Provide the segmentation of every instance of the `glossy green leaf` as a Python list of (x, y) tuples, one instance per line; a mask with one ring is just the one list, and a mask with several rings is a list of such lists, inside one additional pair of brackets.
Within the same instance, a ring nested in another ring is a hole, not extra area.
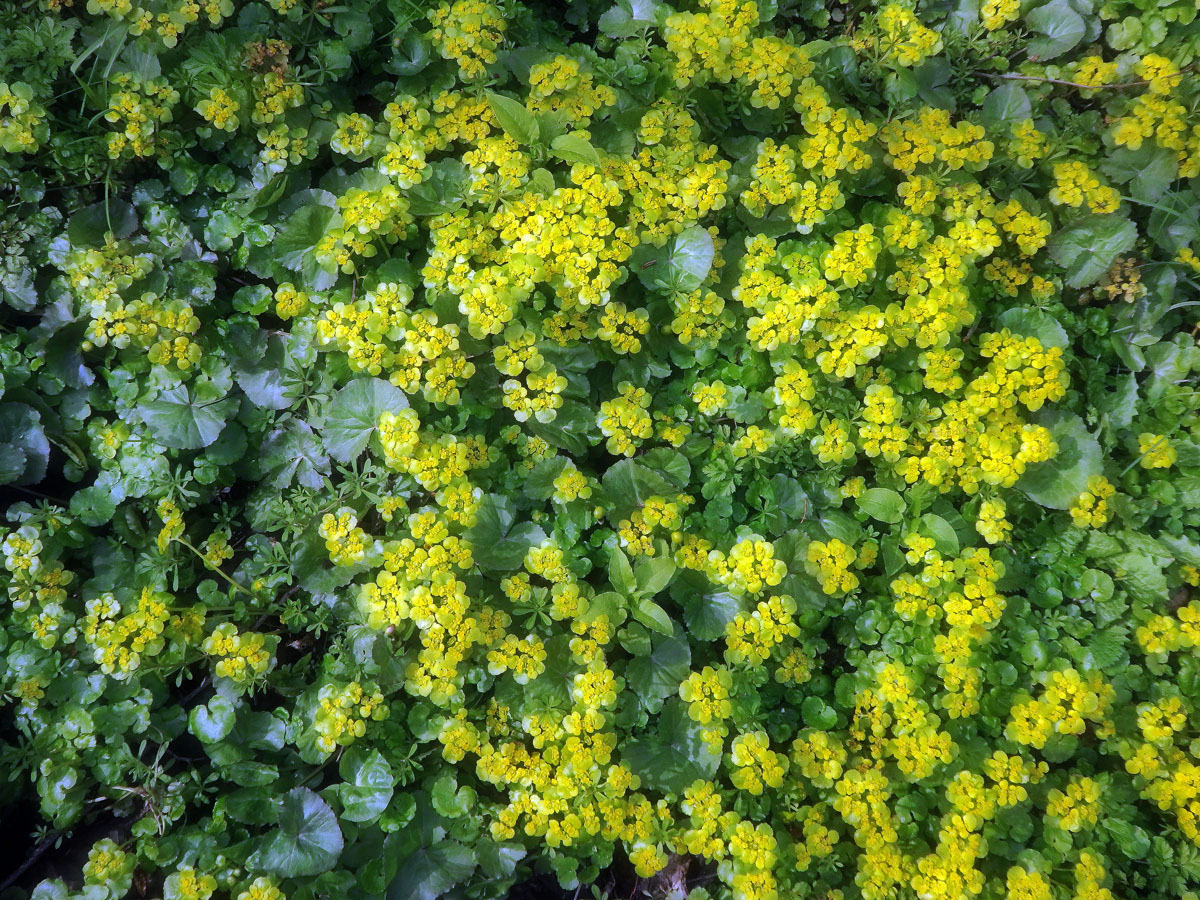
[(902, 520), (906, 509), (906, 503), (896, 491), (884, 488), (872, 488), (865, 491), (857, 501), (858, 508), (873, 518), (886, 523), (896, 523)]
[(279, 803), (278, 827), (267, 833), (258, 849), (247, 859), (247, 867), (252, 871), (259, 871), (287, 878), (317, 875), (330, 869), (337, 863), (344, 845), (344, 839), (336, 817), (329, 805), (308, 788), (298, 787), (289, 791)]

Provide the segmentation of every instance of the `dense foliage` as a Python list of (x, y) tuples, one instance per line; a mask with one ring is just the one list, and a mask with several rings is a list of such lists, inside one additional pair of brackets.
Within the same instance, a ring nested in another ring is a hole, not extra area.
[(628, 865), (656, 897), (1080, 900), (1193, 896), (1200, 883), (1200, 402), (1194, 386), (1200, 235), (1200, 25), (1194, 0), (1003, 0), (833, 5), (811, 0), (578, 0), (570, 5), (499, 0), (18, 0), (0, 8), (0, 482), (4, 487), (0, 624), (0, 802), (42, 818), (20, 852), (64, 853), (91, 833), (77, 868), (35, 887), (37, 900), (497, 897), (537, 871), (572, 889)]

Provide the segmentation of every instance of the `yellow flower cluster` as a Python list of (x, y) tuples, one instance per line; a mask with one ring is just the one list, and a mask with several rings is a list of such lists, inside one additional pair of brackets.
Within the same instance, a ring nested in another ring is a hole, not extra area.
[(611, 88), (596, 83), (593, 74), (583, 70), (578, 60), (559, 54), (549, 61), (532, 65), (529, 75), (529, 108), (535, 112), (550, 112), (563, 114), (572, 122), (585, 122), (601, 107), (610, 106), (616, 102), (616, 94)]
[(942, 40), (939, 33), (923, 25), (910, 7), (894, 2), (885, 5), (876, 16), (880, 33), (876, 40), (876, 50), (883, 59), (893, 59), (897, 65), (908, 68), (919, 66), (924, 59), (940, 52), (942, 48)]
[(126, 852), (112, 839), (106, 838), (95, 843), (89, 850), (87, 860), (83, 867), (84, 882), (88, 885), (105, 885), (111, 882), (119, 882), (122, 877), (131, 873), (137, 864), (136, 856)]
[(758, 594), (779, 584), (787, 573), (786, 563), (774, 557), (774, 546), (768, 541), (752, 538), (746, 538), (734, 544), (727, 555), (718, 550), (711, 551), (708, 556), (708, 575), (738, 593)]
[(199, 114), (216, 128), (230, 132), (236, 131), (239, 125), (239, 120), (236, 114), (241, 107), (240, 103), (232, 97), (225, 89), (218, 87), (212, 87), (209, 92), (208, 97), (198, 103), (196, 109)]
[(700, 673), (692, 672), (679, 688), (679, 695), (688, 706), (689, 717), (700, 724), (719, 723), (731, 715), (730, 690), (732, 686), (732, 676), (726, 668), (722, 667), (715, 669), (710, 666), (705, 666)]
[(732, 767), (731, 781), (735, 788), (745, 791), (752, 795), (761, 795), (765, 787), (780, 788), (789, 765), (787, 757), (769, 750), (769, 739), (764, 731), (739, 734), (732, 742), (729, 759)]
[(98, 14), (102, 13), (114, 20), (124, 22), (129, 34), (135, 37), (155, 32), (165, 47), (174, 47), (190, 25), (203, 21), (212, 26), (219, 26), (225, 18), (233, 14), (234, 6), (231, 0), (175, 0), (170, 4), (137, 2), (139, 0), (89, 0), (88, 12)]
[(1045, 687), (1041, 698), (1031, 698), (1014, 703), (1005, 734), (1019, 743), (1041, 749), (1053, 735), (1076, 735), (1084, 733), (1089, 722), (1097, 726), (1100, 732), (1112, 727), (1106, 715), (1115, 695), (1113, 689), (1097, 671), (1082, 674), (1073, 668), (1038, 675)]
[(1168, 436), (1149, 433), (1141, 433), (1138, 439), (1139, 464), (1144, 469), (1169, 468), (1174, 465), (1178, 457), (1177, 451), (1171, 444)]
[(624, 382), (618, 385), (618, 397), (601, 403), (597, 422), (603, 434), (607, 437), (606, 446), (609, 452), (614, 455), (632, 456), (642, 441), (653, 436), (653, 421), (647, 410), (650, 406), (651, 398), (645, 389)]
[(254, 879), (246, 888), (236, 895), (236, 900), (286, 900), (285, 894), (270, 877), (260, 876)]
[(981, 20), (987, 30), (992, 31), (1002, 28), (1008, 23), (1017, 20), (1020, 14), (1020, 0), (984, 0), (980, 9)]
[[(774, 649), (783, 646), (800, 635), (800, 628), (792, 619), (797, 607), (793, 598), (785, 595), (771, 597), (758, 603), (751, 614), (739, 613), (726, 627), (726, 661), (734, 666), (744, 663), (754, 666), (760, 665), (771, 656)], [(799, 677), (796, 681), (807, 680)]]
[(1093, 213), (1101, 214), (1115, 212), (1120, 202), (1120, 195), (1114, 188), (1102, 184), (1098, 178), (1085, 163), (1078, 161), (1069, 161), (1053, 166), (1055, 185), (1050, 191), (1048, 197), (1050, 202), (1075, 207), (1087, 205)]
[(222, 623), (215, 628), (200, 646), (204, 653), (215, 659), (214, 671), (217, 676), (228, 678), (237, 683), (247, 683), (264, 674), (271, 668), (273, 657), (270, 645), (276, 642), (277, 638), (253, 632), (239, 632), (236, 626), (231, 623)]
[(140, 667), (143, 657), (156, 655), (164, 648), (168, 635), (164, 633), (172, 618), (168, 606), (172, 596), (146, 588), (142, 589), (131, 612), (121, 616), (121, 605), (110, 592), (85, 603), (87, 615), (83, 630), (84, 639), (92, 646), (95, 660), (102, 672), (118, 679), (126, 679)]
[(343, 507), (334, 514), (328, 513), (324, 515), (318, 528), (318, 534), (325, 539), (325, 545), (332, 562), (339, 566), (351, 566), (364, 560), (371, 545), (370, 539), (364, 530), (357, 526), (358, 520), (353, 508)]
[(35, 152), (50, 134), (45, 122), (46, 110), (34, 100), (34, 92), (31, 86), (23, 82), (6, 83), (0, 81), (0, 150), (6, 153)]
[(164, 885), (164, 894), (180, 900), (209, 900), (216, 891), (218, 884), (214, 875), (198, 872), (194, 866), (184, 866), (167, 876)]
[(485, 0), (454, 0), (454, 2), (443, 2), (429, 12), (428, 17), (433, 26), (429, 35), (443, 57), (456, 61), (462, 78), (469, 81), (481, 79), (485, 74), (487, 66), (495, 63), (508, 24), (497, 7)]
[(701, 4), (705, 11), (699, 13), (681, 12), (667, 17), (663, 35), (674, 64), (675, 83), (680, 87), (714, 81), (726, 83), (736, 81), (750, 92), (749, 101), (754, 107), (775, 109), (792, 94), (795, 82), (812, 73), (813, 64), (803, 50), (785, 40), (772, 36), (754, 36), (752, 32), (759, 23), (759, 12), (756, 4), (727, 0), (704, 0)]
[(1146, 622), (1137, 628), (1135, 635), (1144, 652), (1148, 654), (1160, 654), (1200, 646), (1200, 601), (1194, 601), (1179, 608), (1175, 617), (1163, 614), (1155, 614), (1149, 617)]
[(316, 747), (325, 754), (332, 753), (337, 746), (346, 746), (365, 734), (368, 721), (380, 721), (388, 716), (389, 706), (377, 688), (354, 681), (340, 685), (330, 683), (322, 686), (317, 697), (317, 709), (313, 721)]
[(1093, 476), (1088, 479), (1087, 489), (1074, 500), (1069, 509), (1073, 521), (1076, 526), (1099, 528), (1104, 526), (1111, 519), (1112, 511), (1107, 501), (1116, 494), (1116, 488), (1103, 476)]
[(108, 154), (113, 160), (125, 157), (149, 157), (166, 150), (166, 133), (159, 130), (159, 125), (172, 122), (173, 109), (180, 99), (179, 93), (163, 78), (141, 80), (130, 74), (119, 74), (110, 79), (117, 89), (110, 95), (109, 104), (103, 116), (106, 121), (118, 126), (118, 130), (108, 135)]
[(994, 499), (985, 499), (980, 505), (975, 525), (976, 530), (985, 540), (989, 545), (1004, 542), (1012, 530), (1012, 525), (1006, 518), (1006, 505), (1002, 500)]
[(823, 591), (830, 595), (844, 594), (856, 590), (859, 584), (858, 577), (849, 569), (857, 561), (857, 555), (853, 547), (849, 546), (839, 539), (832, 538), (827, 542), (813, 541), (808, 544), (806, 570), (820, 582)]

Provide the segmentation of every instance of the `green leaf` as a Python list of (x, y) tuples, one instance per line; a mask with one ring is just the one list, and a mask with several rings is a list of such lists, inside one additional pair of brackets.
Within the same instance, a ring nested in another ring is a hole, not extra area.
[(537, 142), (541, 132), (535, 116), (520, 101), (489, 91), (486, 95), (489, 104), (503, 130), (519, 144), (523, 146), (529, 146)]
[(1045, 312), (1032, 307), (1017, 307), (1005, 310), (998, 318), (999, 324), (1019, 336), (1036, 338), (1045, 347), (1066, 348), (1069, 344), (1069, 339), (1065, 330), (1057, 320)]
[(39, 411), (23, 403), (7, 402), (0, 404), (0, 448), (8, 448), (6, 468), (13, 477), (0, 479), (0, 484), (13, 483), (21, 485), (35, 484), (44, 478), (47, 470), (50, 451), (50, 444), (45, 434)]
[(1137, 600), (1152, 604), (1158, 604), (1167, 600), (1169, 592), (1166, 576), (1161, 566), (1153, 557), (1141, 552), (1129, 552), (1120, 555), (1111, 560), (1112, 571), (1116, 580)]
[(608, 573), (609, 581), (616, 590), (626, 595), (632, 595), (636, 587), (636, 582), (631, 565), (625, 552), (619, 548), (613, 548), (610, 554), (608, 564)]
[(416, 29), (410, 29), (398, 45), (394, 45), (392, 57), (384, 66), (390, 73), (403, 76), (415, 75), (428, 67), (433, 60), (433, 55), (427, 39)]
[(195, 707), (189, 712), (188, 719), (189, 731), (204, 744), (212, 744), (223, 740), (232, 730), (236, 721), (236, 712), (233, 702), (227, 698), (218, 694), (211, 699), (208, 704)]
[(720, 766), (721, 756), (701, 739), (702, 726), (690, 719), (683, 704), (677, 699), (668, 701), (657, 720), (652, 720), (651, 731), (647, 736), (630, 742), (624, 752), (624, 761), (641, 779), (644, 786), (650, 790), (680, 793), (697, 779), (712, 779)]
[(650, 496), (671, 496), (678, 492), (677, 488), (657, 472), (634, 460), (622, 460), (609, 468), (605, 473), (602, 480), (603, 487), (612, 507), (612, 515), (622, 517), (631, 511), (641, 507)]
[(1025, 21), (1029, 29), (1040, 36), (1030, 40), (1026, 47), (1031, 60), (1043, 60), (1052, 59), (1072, 49), (1084, 39), (1087, 29), (1085, 21), (1071, 6), (1067, 0), (1054, 0), (1033, 10), (1026, 15)]
[(105, 242), (105, 234), (111, 232), (118, 241), (130, 237), (137, 228), (138, 220), (134, 208), (126, 202), (112, 198), (106, 202), (100, 202), (87, 207), (72, 215), (67, 224), (67, 235), (73, 247), (102, 246)]
[(617, 38), (631, 37), (655, 24), (658, 11), (661, 5), (657, 0), (619, 0), (616, 4), (600, 16), (597, 24), (601, 32), (610, 37)]
[(1112, 837), (1116, 848), (1122, 852), (1128, 859), (1143, 859), (1151, 849), (1151, 839), (1145, 830), (1122, 819), (1117, 819), (1105, 816), (1102, 824)]
[(569, 461), (565, 456), (555, 456), (537, 463), (525, 481), (524, 488), (527, 495), (533, 499), (546, 500), (555, 493), (554, 482), (568, 465)]
[(661, 606), (649, 599), (641, 599), (633, 609), (633, 617), (642, 624), (662, 634), (671, 635), (674, 630), (674, 626), (669, 616)]
[(215, 441), (223, 429), (228, 418), (236, 411), (237, 401), (232, 398), (201, 400), (193, 395), (191, 387), (181, 384), (168, 387), (154, 400), (144, 404), (140, 408), (141, 416), (158, 442), (171, 449), (196, 450), (206, 447)]
[[(719, 640), (725, 636), (726, 627), (741, 611), (741, 604), (737, 597), (726, 591), (714, 588), (705, 581), (704, 586), (697, 588), (692, 586), (680, 587), (681, 598), (676, 598), (682, 609), (689, 636), (705, 641)], [(677, 579), (674, 585), (681, 585), (681, 579)], [(677, 592), (673, 585), (672, 592)]]
[(0, 484), (10, 484), (18, 480), (26, 470), (27, 456), (21, 448), (8, 444), (0, 444)]
[(662, 706), (662, 701), (678, 692), (680, 684), (688, 677), (691, 663), (691, 652), (687, 639), (673, 635), (662, 637), (653, 637), (652, 650), (648, 655), (637, 657), (630, 662), (627, 671), (627, 681), (634, 689), (640, 703), (651, 713), (657, 712)]
[(927, 513), (921, 517), (919, 532), (924, 535), (934, 540), (934, 548), (944, 556), (950, 557), (957, 556), (960, 550), (960, 543), (957, 533), (947, 520), (940, 516), (932, 513)]
[(1137, 237), (1137, 227), (1128, 219), (1116, 214), (1086, 216), (1063, 229), (1050, 239), (1047, 249), (1052, 259), (1066, 269), (1066, 280), (1071, 287), (1080, 288), (1093, 284), (1106, 274), (1117, 257), (1133, 248)]
[(520, 844), (513, 842), (498, 843), (486, 837), (482, 837), (475, 843), (475, 851), (479, 866), (485, 875), (493, 879), (502, 879), (511, 877), (515, 873), (518, 862), (527, 855), (526, 849)]
[(1116, 183), (1129, 185), (1129, 193), (1136, 199), (1146, 203), (1154, 203), (1161, 198), (1178, 175), (1178, 164), (1176, 152), (1147, 140), (1136, 150), (1125, 147), (1114, 148), (1100, 164), (1101, 171)]
[(118, 506), (125, 498), (125, 489), (116, 472), (106, 471), (100, 474), (93, 485), (77, 492), (71, 497), (70, 510), (83, 524), (94, 527), (105, 524), (111, 520)]
[(1030, 118), (1032, 113), (1032, 105), (1024, 88), (1010, 81), (1002, 83), (991, 91), (985, 99), (982, 106), (982, 118), (985, 125), (992, 129), (1003, 130), (1015, 123)]
[(344, 839), (336, 817), (328, 804), (308, 788), (295, 787), (285, 795), (280, 805), (279, 826), (266, 835), (261, 845), (247, 861), (247, 868), (287, 878), (314, 876), (333, 868), (340, 856), (344, 845)]
[(858, 508), (873, 518), (886, 523), (893, 524), (900, 522), (903, 518), (906, 508), (905, 502), (896, 491), (884, 488), (873, 488), (867, 490), (857, 501)]
[(1107, 418), (1109, 425), (1118, 429), (1128, 427), (1132, 422), (1138, 406), (1138, 384), (1136, 374), (1127, 373), (1116, 378), (1115, 382), (1095, 400), (1097, 411)]
[(638, 464), (646, 467), (658, 473), (680, 490), (686, 487), (691, 477), (691, 467), (687, 457), (678, 451), (668, 448), (657, 448), (639, 456), (637, 460)]
[(348, 783), (337, 785), (337, 793), (343, 807), (341, 818), (348, 821), (361, 823), (375, 821), (386, 809), (392, 797), (395, 781), (386, 759), (376, 750), (367, 751), (352, 747), (343, 757), (339, 765), (342, 776)]
[(509, 571), (520, 567), (529, 548), (546, 540), (545, 532), (538, 526), (530, 522), (514, 523), (515, 514), (511, 500), (505, 496), (490, 494), (483, 497), (476, 513), (476, 523), (467, 533), (467, 538), (471, 542), (475, 561), (481, 568), (499, 571)]
[(476, 796), (474, 790), (468, 786), (459, 787), (453, 774), (446, 774), (437, 779), (431, 792), (432, 807), (437, 814), (445, 818), (460, 818), (467, 815), (474, 806)]
[(653, 596), (664, 590), (670, 582), (676, 571), (676, 564), (668, 557), (655, 557), (640, 562), (634, 571), (637, 592), (642, 595)]
[(407, 857), (399, 862), (399, 873), (388, 889), (387, 900), (436, 900), (457, 885), (465, 881), (474, 871), (476, 864), (474, 855), (469, 848), (455, 841), (443, 840), (427, 847), (420, 847)]
[(292, 271), (301, 271), (307, 261), (313, 257), (314, 251), (332, 224), (337, 211), (329, 206), (315, 204), (302, 207), (292, 214), (277, 234), (272, 245), (274, 256), (281, 265)]
[(813, 510), (813, 505), (800, 483), (789, 476), (782, 474), (776, 474), (770, 480), (770, 486), (774, 493), (774, 507), (791, 519), (801, 520), (807, 517)]
[(398, 413), (409, 407), (408, 400), (404, 393), (388, 381), (378, 378), (358, 378), (339, 390), (330, 404), (321, 433), (326, 450), (334, 460), (348, 462), (358, 457), (366, 448), (384, 412)]
[(599, 169), (602, 164), (599, 153), (588, 140), (575, 135), (567, 134), (555, 138), (551, 144), (551, 151), (559, 158), (570, 164), (583, 164)]
[(1147, 224), (1147, 232), (1159, 247), (1173, 256), (1200, 237), (1200, 205), (1194, 196), (1183, 192), (1174, 192), (1166, 195), (1156, 203), (1150, 214)]
[(1039, 423), (1047, 427), (1059, 449), (1052, 459), (1029, 466), (1016, 485), (1034, 502), (1051, 509), (1067, 509), (1087, 487), (1088, 479), (1101, 473), (1103, 460), (1100, 446), (1077, 415), (1060, 411), (1051, 411), (1040, 416)]
[(292, 419), (283, 427), (272, 431), (262, 443), (259, 458), (261, 469), (266, 475), (268, 483), (278, 489), (288, 488), (293, 482), (315, 490), (324, 484), (324, 476), (330, 473), (329, 457), (322, 451), (321, 442), (307, 422), (299, 419)]
[(456, 210), (465, 203), (470, 194), (471, 177), (468, 168), (458, 159), (444, 159), (433, 163), (423, 181), (409, 189), (406, 195), (409, 202), (409, 211), (417, 216), (432, 216)]
[(837, 723), (837, 713), (821, 698), (814, 696), (809, 696), (802, 702), (801, 711), (805, 724), (809, 727), (823, 731), (829, 730), (835, 727)]
[(699, 288), (710, 271), (715, 253), (712, 237), (705, 228), (696, 225), (686, 229), (670, 241), (666, 247), (658, 250), (652, 246), (644, 246), (634, 255), (631, 264), (635, 266), (640, 280), (650, 290), (666, 293), (689, 293)]
[(568, 451), (573, 454), (585, 454), (590, 446), (600, 442), (600, 435), (595, 414), (590, 407), (573, 400), (566, 400), (558, 411), (558, 415), (552, 422), (544, 423), (531, 419), (525, 423), (525, 428), (551, 445)]

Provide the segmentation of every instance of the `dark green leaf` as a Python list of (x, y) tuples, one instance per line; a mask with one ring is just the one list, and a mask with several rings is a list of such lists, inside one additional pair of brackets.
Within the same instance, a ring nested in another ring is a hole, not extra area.
[(171, 449), (198, 450), (212, 444), (220, 434), (227, 420), (236, 410), (237, 401), (231, 398), (203, 400), (196, 399), (188, 386), (181, 384), (166, 388), (157, 399), (141, 406), (141, 416), (158, 442)]
[(317, 875), (332, 868), (340, 857), (344, 841), (337, 819), (329, 805), (308, 788), (298, 787), (289, 791), (281, 801), (278, 827), (266, 835), (261, 845), (247, 861), (247, 868), (289, 878)]
[(455, 841), (443, 840), (428, 847), (420, 847), (399, 863), (399, 873), (388, 889), (387, 900), (436, 900), (452, 888), (466, 880), (475, 869), (476, 861), (470, 849)]
[(1031, 59), (1038, 60), (1052, 59), (1074, 48), (1085, 37), (1087, 30), (1086, 22), (1071, 6), (1067, 0), (1054, 0), (1033, 10), (1026, 15), (1025, 21), (1030, 30), (1041, 36), (1031, 39), (1027, 44), (1027, 50)]
[(528, 549), (546, 539), (545, 531), (531, 522), (515, 523), (515, 515), (511, 500), (499, 495), (486, 495), (482, 500), (476, 514), (476, 524), (466, 533), (473, 549), (475, 562), (483, 568), (499, 571), (507, 571), (519, 568)]
[(21, 469), (11, 478), (0, 479), (0, 483), (34, 484), (42, 480), (47, 470), (50, 449), (50, 445), (43, 428), (40, 415), (34, 408), (22, 403), (0, 403), (0, 447), (10, 448), (6, 467), (11, 471), (16, 471), (17, 462), (21, 462)]
[(641, 779), (644, 786), (652, 790), (680, 793), (697, 779), (711, 779), (717, 772), (721, 759), (720, 753), (715, 751), (701, 739), (702, 726), (690, 719), (683, 704), (677, 700), (670, 700), (657, 720), (652, 720), (650, 734), (628, 744), (623, 760)]
[(1111, 267), (1116, 257), (1132, 249), (1137, 237), (1137, 228), (1129, 219), (1116, 214), (1106, 215), (1089, 215), (1064, 228), (1050, 239), (1047, 250), (1052, 259), (1066, 269), (1066, 280), (1069, 285), (1076, 288), (1085, 287), (1098, 281)]
[(982, 108), (982, 118), (985, 125), (992, 129), (998, 129), (1002, 133), (1011, 125), (1031, 117), (1032, 107), (1028, 94), (1021, 86), (1010, 81), (1002, 83), (992, 90), (984, 101)]

